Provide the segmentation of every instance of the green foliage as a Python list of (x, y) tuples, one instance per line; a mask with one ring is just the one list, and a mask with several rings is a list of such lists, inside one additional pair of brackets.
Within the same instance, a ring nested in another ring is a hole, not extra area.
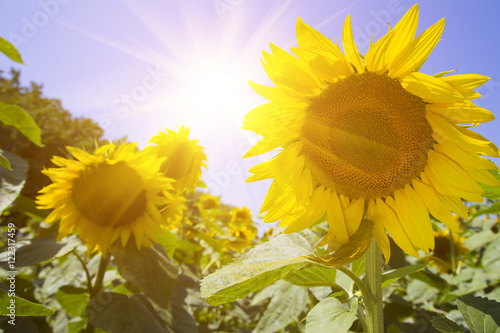
[[(74, 118), (68, 111), (63, 108), (60, 100), (43, 96), (42, 86), (34, 83), (27, 87), (20, 85), (20, 71), (11, 70), (10, 79), (4, 77), (0, 70), (0, 101), (4, 104), (8, 104), (24, 110), (40, 128), (42, 147), (36, 145), (13, 127), (0, 123), (0, 147), (5, 151), (10, 151), (25, 159), (30, 165), (27, 181), (22, 193), (29, 197), (34, 198), (39, 189), (49, 184), (50, 180), (40, 172), (43, 168), (52, 166), (50, 159), (55, 155), (63, 156), (64, 149), (67, 145), (87, 149), (94, 149), (96, 144), (102, 143), (103, 130), (93, 121), (87, 118)], [(37, 138), (34, 142), (40, 142)], [(33, 128), (31, 132), (36, 132)]]
[[(481, 184), (481, 186), (485, 192), (484, 192), (483, 196), (491, 200), (500, 200), (500, 188), (499, 186), (487, 185)], [(500, 174), (498, 170), (491, 170), (490, 172), (499, 180), (500, 180)]]
[(458, 300), (458, 306), (459, 309), (466, 321), (472, 333), (500, 333), (500, 303), (490, 300), (484, 298), (467, 295)]
[(258, 323), (255, 329), (256, 332), (270, 333), (279, 331), (285, 328), (289, 325), (297, 320), (302, 312), (306, 310), (309, 303), (309, 296), (306, 289), (284, 281), (279, 281), (267, 287), (268, 289), (272, 290), (272, 294), (266, 293), (270, 297), (270, 301), (264, 314)]
[(382, 288), (386, 287), (393, 282), (399, 280), (399, 279), (412, 274), (421, 270), (425, 268), (428, 264), (415, 264), (417, 265), (412, 265), (406, 266), (393, 270), (384, 273), (382, 277)]
[(178, 275), (178, 267), (169, 260), (165, 253), (160, 250), (155, 246), (148, 248), (143, 248), (139, 251), (133, 241), (129, 241), (125, 248), (119, 243), (114, 246), (112, 250), (118, 270), (123, 277), (128, 281), (132, 283), (146, 296), (164, 308), (168, 307)]
[(306, 329), (306, 333), (325, 332), (330, 332), (347, 333), (356, 319), (358, 306), (358, 300), (356, 297), (351, 299), (348, 307), (345, 307), (338, 299), (329, 297), (322, 300), (313, 308), (309, 312), (307, 316)]
[(13, 304), (15, 308), (15, 316), (45, 316), (53, 314), (54, 310), (48, 308), (40, 304), (37, 304), (16, 296), (10, 297), (7, 291), (0, 289), (0, 316), (7, 316), (11, 315), (9, 307)]
[(16, 129), (29, 139), (32, 142), (38, 146), (41, 146), (41, 137), (40, 128), (38, 127), (33, 119), (26, 111), (18, 106), (4, 103), (0, 101), (0, 121), (4, 123), (5, 125), (14, 127)]
[(0, 38), (0, 52), (4, 53), (4, 54), (12, 60), (21, 64), (24, 64), (20, 54), (13, 44), (1, 37)]
[(434, 328), (438, 330), (443, 333), (463, 333), (462, 329), (455, 323), (445, 317), (433, 317), (431, 321)]
[(314, 247), (315, 243), (314, 234), (308, 229), (297, 233), (280, 235), (268, 242), (259, 245), (243, 255), (234, 263), (225, 267), (203, 279), (201, 286), (201, 293), (203, 297), (207, 297), (207, 303), (214, 305), (221, 304), (245, 297), (252, 292), (256, 291), (274, 282), (292, 275), (313, 265), (332, 268), (338, 267), (355, 260), (362, 256), (366, 251), (371, 239), (372, 223), (364, 222), (353, 236), (350, 243), (337, 251), (333, 255), (320, 257), (316, 252)]
[(15, 200), (21, 191), (25, 183), (26, 178), (29, 166), (27, 162), (21, 158), (13, 154), (8, 152), (4, 152), (5, 156), (11, 161), (11, 165), (13, 168), (13, 170), (9, 170), (4, 168), (0, 168), (0, 214)]
[(66, 312), (72, 316), (79, 317), (83, 314), (90, 300), (90, 296), (87, 290), (82, 288), (75, 287), (70, 285), (66, 285), (59, 288), (56, 293), (56, 299)]

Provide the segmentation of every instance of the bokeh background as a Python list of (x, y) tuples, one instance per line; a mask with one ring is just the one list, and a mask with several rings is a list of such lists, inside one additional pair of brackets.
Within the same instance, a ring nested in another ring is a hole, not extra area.
[[(129, 141), (145, 146), (153, 135), (165, 128), (176, 129), (182, 125), (191, 127), (191, 138), (198, 139), (208, 155), (208, 168), (202, 177), (210, 192), (230, 204), (249, 207), (256, 216), (267, 191), (270, 182), (245, 183), (250, 167), (270, 157), (266, 156), (242, 160), (242, 155), (259, 139), (253, 134), (241, 129), (244, 114), (266, 101), (252, 91), (247, 82), (251, 80), (263, 84), (270, 84), (260, 63), (262, 49), (268, 51), (271, 42), (285, 49), (295, 45), (295, 24), (298, 16), (334, 41), (340, 37), (345, 16), (351, 13), (354, 38), (361, 52), (366, 53), (372, 33), (375, 41), (388, 31), (388, 22), (394, 25), (415, 2), (407, 0), (326, 0), (304, 1), (236, 0), (106, 0), (2, 0), (0, 4), (0, 35), (17, 46), (27, 66), (17, 65), (5, 57), (0, 57), (0, 70), (7, 72), (11, 66), (21, 70), (21, 81), (25, 86), (31, 81), (42, 84), (45, 97), (61, 99), (64, 107), (76, 117), (83, 116), (91, 118), (105, 130), (105, 138), (114, 139), (127, 135)], [(476, 73), (488, 75), (492, 79), (477, 91), (484, 96), (476, 102), (500, 117), (500, 67), (497, 60), (500, 47), (500, 1), (439, 1), (419, 0), (420, 12), (418, 34), (445, 16), (446, 26), (441, 40), (421, 71), (428, 74), (457, 69), (457, 73)], [(499, 144), (500, 136), (498, 121), (479, 125), (476, 131)]]

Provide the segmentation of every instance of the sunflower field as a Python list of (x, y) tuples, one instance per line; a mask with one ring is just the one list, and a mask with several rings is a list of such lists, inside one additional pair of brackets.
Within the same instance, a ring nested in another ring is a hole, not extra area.
[[(259, 212), (224, 202), (201, 178), (210, 168), (204, 143), (193, 136), (188, 124), (154, 133), (143, 147), (125, 137), (114, 141), (101, 139), (103, 132), (92, 122), (58, 113), (65, 123), (40, 110), (47, 107), (59, 108), (61, 103), (41, 97), (38, 86), (21, 87), (13, 70), (11, 81), (0, 76), (0, 204), (2, 236), (0, 240), (0, 331), (5, 332), (42, 333), (114, 332), (248, 332), (487, 333), (500, 333), (500, 174), (494, 159), (500, 157), (498, 146), (475, 131), (478, 125), (495, 120), (492, 112), (474, 103), (482, 95), (476, 91), (491, 78), (481, 74), (464, 74), (451, 70), (432, 75), (420, 71), (441, 39), (446, 24), (443, 18), (417, 34), (419, 7), (416, 3), (376, 41), (372, 38), (366, 54), (361, 54), (355, 41), (351, 16), (346, 14), (340, 40), (333, 41), (298, 17), (296, 24), (296, 44), (287, 51), (272, 43), (260, 61), (273, 86), (248, 81), (252, 89), (266, 100), (241, 118), (242, 126), (260, 138), (241, 158), (264, 157), (250, 168), (247, 182), (270, 181)], [(25, 64), (15, 45), (0, 37), (0, 49), (5, 60)], [(259, 221), (271, 224), (263, 229)]]

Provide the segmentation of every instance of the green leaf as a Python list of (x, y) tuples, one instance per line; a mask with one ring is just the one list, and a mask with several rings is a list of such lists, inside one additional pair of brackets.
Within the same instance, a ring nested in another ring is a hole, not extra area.
[(179, 240), (177, 236), (170, 231), (166, 230), (164, 230), (164, 232), (156, 234), (156, 236), (158, 239), (160, 245), (162, 246), (166, 253), (169, 258), (173, 258), (175, 250), (178, 248), (179, 244)]
[(21, 191), (25, 183), (29, 166), (25, 160), (18, 156), (12, 153), (4, 151), (3, 154), (11, 163), (12, 170), (0, 168), (0, 214), (15, 200)]
[(3, 152), (0, 148), (0, 166), (1, 166), (9, 170), (11, 170), (11, 166), (9, 161), (3, 154)]
[(106, 292), (100, 292), (90, 302), (85, 312), (89, 323), (96, 327), (108, 332), (133, 333), (148, 333), (153, 332), (164, 333), (168, 333), (164, 323), (144, 296), (140, 294), (136, 294), (131, 296)]
[(496, 214), (500, 213), (500, 201), (498, 201), (493, 203), (488, 207), (477, 210), (473, 215), (473, 217), (476, 217), (487, 214)]
[(116, 242), (111, 250), (115, 258), (115, 262), (119, 272), (125, 279), (131, 282), (143, 293), (149, 298), (163, 307), (167, 308), (176, 283), (178, 272), (178, 267), (171, 262), (164, 252), (162, 247), (156, 244), (150, 248), (143, 247), (138, 251), (133, 238), (127, 242), (126, 247), (122, 247), (120, 242)]
[(48, 308), (40, 304), (34, 303), (22, 298), (15, 296), (11, 297), (8, 292), (0, 289), (0, 315), (5, 316), (11, 316), (11, 309), (16, 316), (48, 316), (53, 314), (54, 310)]
[(66, 311), (66, 312), (72, 316), (77, 317), (81, 316), (84, 312), (90, 300), (90, 296), (86, 289), (80, 288), (75, 287), (70, 285), (65, 285), (60, 288), (56, 293), (56, 299), (60, 304)]
[(80, 318), (81, 319), (75, 318), (74, 318), (68, 322), (67, 327), (67, 333), (81, 333), (85, 327), (87, 323), (88, 322), (84, 319)]
[(500, 303), (480, 297), (476, 297), (471, 295), (467, 295), (460, 298), (457, 303), (459, 309), (467, 323), (472, 333), (500, 333)]
[[(488, 185), (480, 184), (484, 191), (485, 192), (481, 195), (491, 200), (500, 200), (500, 186)], [(490, 171), (500, 182), (500, 174), (498, 170), (490, 170)]]
[(355, 320), (358, 306), (358, 299), (354, 296), (349, 302), (349, 309), (343, 306), (339, 300), (335, 298), (329, 297), (321, 301), (314, 307), (310, 311), (307, 316), (306, 327), (306, 333), (326, 332), (347, 333)]
[(4, 53), (4, 54), (12, 60), (21, 64), (25, 64), (24, 63), (18, 51), (13, 44), (1, 37), (0, 38), (0, 52)]
[(41, 146), (41, 133), (39, 128), (33, 119), (25, 110), (20, 107), (16, 105), (7, 104), (3, 102), (0, 102), (0, 121), (6, 125), (15, 127), (18, 130), (37, 146)]
[(329, 286), (338, 287), (335, 282), (336, 274), (337, 270), (333, 268), (313, 265), (305, 269), (299, 271), (286, 277), (285, 280), (296, 285), (304, 287), (310, 287)]
[(425, 268), (428, 264), (429, 263), (421, 263), (423, 264), (410, 265), (406, 266), (393, 270), (387, 272), (383, 274), (382, 279), (382, 288), (384, 288), (393, 282), (405, 276), (412, 274), (421, 270)]
[(10, 210), (13, 211), (21, 212), (39, 221), (43, 221), (46, 219), (50, 212), (49, 210), (42, 210), (37, 208), (37, 205), (33, 199), (22, 195), (19, 195), (16, 200), (12, 204)]
[(499, 234), (493, 233), (491, 230), (487, 229), (480, 232), (474, 234), (467, 238), (464, 242), (464, 246), (468, 249), (472, 251), (478, 249), (488, 243), (490, 243), (496, 239), (499, 238)]
[[(30, 240), (30, 243), (17, 249), (16, 252), (16, 266), (19, 267), (31, 266), (39, 263), (58, 258), (70, 252), (77, 247), (81, 243), (77, 236), (71, 236), (67, 237), (60, 242), (56, 242), (56, 238), (58, 233), (57, 229), (57, 225), (50, 229), (50, 231)], [(4, 262), (8, 260), (3, 259), (4, 255), (2, 252), (2, 257), (0, 260)]]
[(432, 326), (439, 331), (443, 333), (463, 333), (463, 331), (457, 324), (450, 320), (445, 317), (433, 317), (431, 320)]
[(276, 281), (287, 277), (313, 265), (333, 268), (345, 265), (361, 257), (367, 250), (372, 238), (373, 222), (364, 219), (357, 232), (351, 238), (349, 243), (335, 252), (331, 255), (320, 257), (314, 252), (314, 234), (308, 228), (298, 233), (279, 235), (268, 242), (260, 244), (241, 256), (238, 261), (223, 268), (204, 278), (201, 284), (201, 291), (202, 297), (206, 297), (209, 304), (217, 305), (245, 297), (252, 292), (256, 291)]
[(351, 268), (352, 272), (358, 276), (360, 276), (365, 273), (366, 264), (365, 263), (365, 256), (362, 256), (362, 257), (355, 261), (351, 263)]
[(283, 329), (293, 322), (297, 321), (299, 316), (309, 303), (309, 296), (306, 288), (300, 287), (284, 281), (279, 281), (275, 283), (279, 286), (275, 291), (267, 308), (262, 317), (255, 328), (256, 332), (270, 333), (279, 331)]
[(482, 259), (482, 264), (485, 270), (488, 275), (492, 280), (496, 280), (500, 279), (500, 255), (499, 257), (500, 249), (500, 237), (495, 240), (487, 246)]

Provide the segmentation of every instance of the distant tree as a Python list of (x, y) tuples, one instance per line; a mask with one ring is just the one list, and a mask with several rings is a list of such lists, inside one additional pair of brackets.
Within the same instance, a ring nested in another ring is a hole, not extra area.
[(0, 101), (20, 106), (30, 114), (41, 129), (42, 147), (37, 146), (31, 142), (13, 127), (6, 126), (0, 123), (0, 146), (3, 150), (12, 152), (20, 156), (29, 162), (30, 166), (27, 179), (22, 194), (29, 197), (34, 198), (38, 190), (50, 183), (49, 179), (40, 172), (43, 168), (52, 166), (50, 161), (53, 155), (66, 156), (65, 147), (69, 145), (85, 149), (92, 150), (99, 144), (103, 142), (103, 129), (91, 119), (82, 117), (76, 118), (63, 108), (59, 99), (48, 98), (43, 96), (42, 91), (43, 86), (32, 82), (30, 87), (22, 87), (19, 80), (20, 71), (10, 69), (11, 79), (4, 77), (0, 70)]

